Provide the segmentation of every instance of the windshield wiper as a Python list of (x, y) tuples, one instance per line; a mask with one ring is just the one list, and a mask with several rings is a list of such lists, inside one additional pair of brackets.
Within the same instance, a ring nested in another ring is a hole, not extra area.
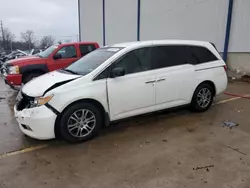
[(60, 69), (62, 70), (76, 75), (78, 75), (80, 74), (76, 72), (68, 69), (63, 68), (65, 69)]

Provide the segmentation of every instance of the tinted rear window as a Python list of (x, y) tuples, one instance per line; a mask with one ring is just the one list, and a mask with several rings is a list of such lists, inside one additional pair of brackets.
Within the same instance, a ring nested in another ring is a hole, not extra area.
[(155, 68), (161, 68), (180, 65), (186, 64), (186, 46), (176, 45), (172, 45), (174, 46), (159, 46), (154, 48), (154, 52), (153, 53)]
[(209, 62), (218, 60), (218, 58), (211, 52), (206, 48), (204, 47), (192, 46), (188, 46), (187, 49), (187, 61), (188, 63), (196, 65), (197, 64)]

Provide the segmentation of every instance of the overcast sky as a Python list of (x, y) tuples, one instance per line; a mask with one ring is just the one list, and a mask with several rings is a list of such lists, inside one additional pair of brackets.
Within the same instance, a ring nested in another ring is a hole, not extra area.
[(16, 35), (16, 39), (20, 39), (20, 33), (25, 31), (28, 29), (34, 31), (37, 39), (39, 39), (45, 35), (50, 35), (54, 36), (58, 40), (63, 40), (70, 39), (75, 41), (77, 39), (78, 31), (78, 13), (77, 0), (1, 0), (0, 5), (0, 20), (2, 20), (5, 27), (7, 27)]

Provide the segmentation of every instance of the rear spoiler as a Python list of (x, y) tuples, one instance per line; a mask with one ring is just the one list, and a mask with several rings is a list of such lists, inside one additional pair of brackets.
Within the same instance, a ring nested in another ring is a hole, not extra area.
[[(216, 47), (214, 43), (210, 42), (211, 45), (215, 48), (218, 53), (219, 53), (219, 52)], [(225, 71), (227, 71), (227, 65), (222, 66), (224, 67)]]
[(211, 45), (215, 48), (218, 53), (219, 53), (219, 52), (216, 47), (214, 43), (210, 42)]

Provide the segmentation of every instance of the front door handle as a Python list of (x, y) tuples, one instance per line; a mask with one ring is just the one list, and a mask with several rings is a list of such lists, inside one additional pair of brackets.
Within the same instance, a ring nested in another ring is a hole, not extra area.
[(154, 83), (157, 81), (155, 80), (152, 80), (144, 82), (147, 84)]
[(159, 82), (167, 80), (166, 79), (166, 77), (162, 78), (160, 78), (155, 81), (158, 82)]

